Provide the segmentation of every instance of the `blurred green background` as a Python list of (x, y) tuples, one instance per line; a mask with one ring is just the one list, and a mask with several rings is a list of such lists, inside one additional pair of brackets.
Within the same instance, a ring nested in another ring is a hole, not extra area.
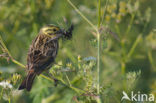
[[(27, 52), (32, 41), (37, 35), (41, 27), (47, 24), (54, 24), (67, 29), (73, 22), (74, 26), (73, 37), (71, 40), (60, 40), (60, 46), (57, 58), (56, 59), (56, 64), (49, 70), (53, 75), (63, 81), (67, 86), (60, 84), (56, 87), (54, 87), (54, 83), (44, 78), (40, 77), (36, 78), (31, 92), (23, 91), (18, 91), (18, 87), (22, 80), (26, 74), (24, 69), (10, 60), (8, 64), (7, 60), (3, 57), (4, 51), (0, 49), (1, 58), (0, 59), (0, 103), (78, 103), (96, 103), (97, 94), (96, 90), (97, 80), (97, 58), (96, 60), (97, 52), (97, 40), (95, 37), (95, 32), (90, 26), (72, 7), (66, 0), (0, 0), (0, 35), (14, 59), (25, 65), (26, 65)], [(132, 91), (150, 94), (151, 93), (156, 96), (156, 22), (156, 0), (101, 0), (101, 23), (100, 32), (101, 36), (100, 75), (100, 98), (102, 103), (121, 103), (122, 91), (126, 91), (129, 95)], [(73, 3), (96, 27), (98, 23), (98, 0), (72, 0)], [(85, 91), (85, 93), (81, 93), (69, 87), (71, 85)], [(1, 83), (5, 81), (10, 84), (13, 88), (6, 87)], [(122, 101), (126, 103), (129, 101)]]

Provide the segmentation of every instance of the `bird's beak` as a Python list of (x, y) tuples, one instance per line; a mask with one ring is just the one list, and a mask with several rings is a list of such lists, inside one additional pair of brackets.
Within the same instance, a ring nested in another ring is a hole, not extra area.
[(55, 33), (56, 35), (56, 37), (57, 39), (63, 36), (65, 32), (65, 30), (63, 29), (61, 29)]
[(65, 31), (64, 29), (61, 29), (55, 33), (58, 34), (62, 35), (66, 32)]

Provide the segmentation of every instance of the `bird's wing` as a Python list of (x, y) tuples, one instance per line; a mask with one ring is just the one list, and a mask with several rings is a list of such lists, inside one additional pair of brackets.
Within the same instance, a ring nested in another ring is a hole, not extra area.
[(47, 42), (44, 42), (49, 40), (49, 38), (46, 38), (45, 35), (40, 35), (42, 34), (38, 35), (38, 37), (36, 37), (36, 38), (33, 42), (29, 50), (28, 56), (27, 58), (27, 62), (28, 70), (33, 70), (38, 74), (39, 74), (46, 69), (48, 69), (51, 65), (52, 62), (54, 62), (54, 60), (57, 54), (58, 44), (58, 42), (56, 41), (52, 41), (47, 44), (45, 43)]
[(43, 54), (40, 50), (33, 50), (29, 52), (27, 60), (28, 70), (32, 70), (32, 69), (38, 74), (39, 74), (47, 68), (49, 67), (47, 66), (51, 66), (49, 65), (54, 61), (54, 57), (50, 56), (47, 56)]

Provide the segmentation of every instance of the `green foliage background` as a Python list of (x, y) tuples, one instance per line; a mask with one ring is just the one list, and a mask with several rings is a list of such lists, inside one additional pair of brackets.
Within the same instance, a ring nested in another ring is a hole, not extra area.
[[(46, 24), (56, 24), (63, 28), (68, 28), (72, 22), (74, 26), (73, 36), (72, 40), (60, 40), (60, 46), (58, 55), (56, 59), (56, 64), (49, 71), (57, 78), (62, 81), (57, 87), (55, 87), (53, 81), (48, 80), (40, 76), (36, 78), (31, 92), (23, 91), (18, 91), (17, 88), (26, 74), (23, 68), (16, 64), (14, 64), (10, 59), (9, 64), (6, 59), (2, 57), (0, 59), (0, 82), (5, 81), (9, 83), (13, 86), (11, 89), (0, 86), (0, 103), (5, 103), (9, 102), (14, 103), (97, 103), (96, 99), (98, 98), (96, 87), (97, 83), (97, 49), (97, 40), (95, 37), (95, 31), (90, 26), (72, 7), (67, 0), (0, 0), (0, 35), (14, 59), (15, 59), (26, 66), (26, 58), (29, 46), (38, 33), (40, 28)], [(101, 21), (100, 32), (101, 36), (100, 75), (100, 99), (102, 103), (120, 103), (123, 90), (129, 93), (133, 90), (137, 93), (137, 91), (148, 94), (152, 93), (156, 96), (156, 18), (156, 0), (101, 0)], [(98, 22), (98, 4), (97, 0), (72, 0), (72, 3), (97, 27)], [(0, 49), (1, 57), (4, 52)], [(65, 23), (65, 18), (69, 22)], [(126, 103), (129, 101), (122, 101)], [(110, 29), (113, 33), (110, 33)]]

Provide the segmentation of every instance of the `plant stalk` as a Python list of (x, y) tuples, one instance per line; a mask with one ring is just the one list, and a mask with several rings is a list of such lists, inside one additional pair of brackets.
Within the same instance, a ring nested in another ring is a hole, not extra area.
[[(100, 48), (101, 48), (100, 44), (101, 46), (100, 41), (100, 34), (99, 30), (97, 32), (97, 35), (98, 45), (97, 58), (97, 93), (99, 96), (99, 98), (97, 100), (98, 103), (101, 103), (100, 97), (99, 93), (100, 95)], [(101, 19), (101, 0), (98, 0), (98, 29), (99, 29), (100, 29)]]

